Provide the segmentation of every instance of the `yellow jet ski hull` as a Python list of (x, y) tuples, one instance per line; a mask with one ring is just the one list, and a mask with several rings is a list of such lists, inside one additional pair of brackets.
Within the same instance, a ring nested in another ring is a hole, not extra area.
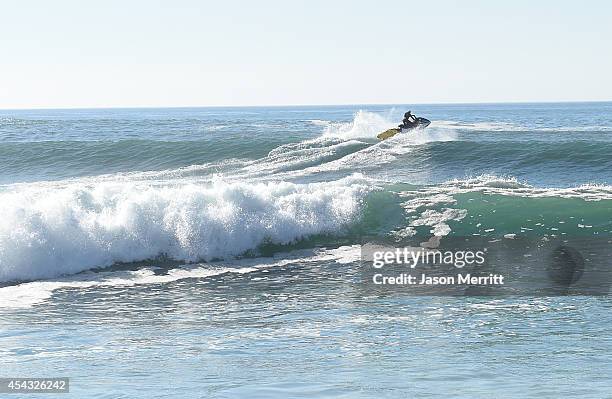
[(394, 136), (395, 135), (401, 131), (399, 128), (391, 128), (377, 135), (377, 138), (381, 140), (384, 140)]

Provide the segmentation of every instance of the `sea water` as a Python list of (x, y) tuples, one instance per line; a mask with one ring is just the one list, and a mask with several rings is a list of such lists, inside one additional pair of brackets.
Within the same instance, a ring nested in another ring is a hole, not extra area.
[[(610, 394), (612, 303), (607, 296), (414, 296), (400, 291), (372, 291), (360, 283), (360, 246), (367, 235), (402, 241), (412, 236), (473, 237), (504, 241), (521, 237), (587, 237), (610, 242), (612, 223), (612, 103), (344, 106), (0, 111), (0, 377), (69, 377), (74, 397), (249, 397), (433, 397), (437, 395), (471, 397), (605, 397)], [(433, 121), (429, 127), (380, 142), (375, 135), (397, 124), (408, 109)]]

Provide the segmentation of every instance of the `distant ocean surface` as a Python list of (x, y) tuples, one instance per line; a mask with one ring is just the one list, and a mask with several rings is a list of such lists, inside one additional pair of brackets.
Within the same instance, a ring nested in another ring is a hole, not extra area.
[[(525, 235), (546, 238), (580, 237), (612, 240), (612, 103), (592, 103), (267, 107), (0, 111), (0, 377), (68, 376), (74, 397), (285, 398), (289, 397), (346, 398), (449, 397), (609, 397), (612, 371), (612, 303), (608, 296), (427, 297), (365, 291), (359, 283), (359, 257), (363, 236), (402, 240), (413, 236), (470, 237), (499, 240)], [(398, 124), (407, 110), (433, 121), (429, 127), (380, 142), (375, 135)]]

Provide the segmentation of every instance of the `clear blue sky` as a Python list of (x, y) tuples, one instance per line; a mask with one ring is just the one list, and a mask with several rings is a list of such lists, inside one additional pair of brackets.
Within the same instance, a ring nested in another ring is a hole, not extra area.
[(213, 1), (18, 1), (0, 0), (0, 108), (243, 105), (385, 103), (612, 100), (612, 2), (604, 1), (369, 1), (235, 1), (231, 0)]

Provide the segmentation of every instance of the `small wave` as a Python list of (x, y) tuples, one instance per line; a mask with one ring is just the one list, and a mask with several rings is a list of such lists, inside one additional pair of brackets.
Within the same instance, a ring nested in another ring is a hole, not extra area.
[(438, 120), (433, 122), (430, 126), (442, 129), (447, 129), (473, 131), (496, 132), (605, 132), (612, 131), (612, 126), (602, 125), (572, 126), (543, 127), (522, 125), (506, 122), (497, 122), (493, 121), (487, 122), (465, 122), (445, 120)]
[(284, 145), (270, 152), (268, 157), (252, 163), (239, 172), (240, 177), (260, 177), (266, 172), (269, 176), (273, 171), (276, 178), (294, 178), (330, 172), (338, 172), (351, 173), (355, 170), (364, 170), (376, 168), (389, 163), (410, 152), (417, 146), (433, 142), (455, 141), (456, 137), (455, 132), (431, 130), (427, 129), (394, 136), (390, 139), (374, 143), (353, 139), (342, 140), (334, 137), (323, 136), (316, 139), (293, 144)]
[(479, 192), (486, 194), (496, 194), (508, 196), (515, 196), (529, 198), (544, 198), (548, 197), (569, 198), (575, 198), (590, 201), (612, 200), (612, 186), (597, 184), (586, 184), (574, 187), (564, 188), (543, 188), (535, 187), (512, 176), (500, 176), (486, 174), (478, 176), (451, 180), (435, 186), (428, 186), (414, 190), (402, 192), (401, 196), (415, 198), (405, 204), (406, 210), (414, 210), (422, 205), (430, 206), (452, 202), (452, 195)]
[(443, 129), (465, 130), (484, 131), (516, 131), (527, 130), (524, 127), (504, 122), (471, 122), (473, 123), (445, 120), (432, 121), (431, 127), (435, 127)]
[(185, 279), (204, 278), (225, 274), (243, 274), (295, 264), (300, 264), (325, 261), (334, 261), (338, 263), (349, 263), (360, 259), (360, 246), (354, 245), (330, 249), (304, 250), (278, 254), (272, 258), (254, 258), (235, 260), (230, 263), (220, 262), (186, 265), (166, 270), (159, 267), (149, 267), (138, 270), (87, 272), (76, 275), (59, 278), (16, 284), (0, 288), (0, 308), (26, 308), (42, 303), (52, 296), (54, 292), (60, 289), (86, 289), (94, 287), (131, 287), (141, 285), (162, 284)]
[[(605, 216), (610, 207), (605, 202), (586, 204), (587, 201), (598, 201), (612, 200), (612, 187), (600, 185), (583, 185), (571, 188), (536, 188), (513, 177), (503, 177), (491, 175), (483, 175), (461, 180), (454, 180), (434, 186), (428, 186), (402, 191), (399, 196), (408, 199), (401, 204), (409, 221), (409, 226), (392, 232), (396, 236), (410, 236), (416, 233), (415, 228), (421, 226), (432, 226), (431, 233), (437, 236), (444, 236), (451, 233), (449, 222), (459, 222), (466, 218), (467, 222), (452, 228), (456, 234), (487, 234), (501, 230), (499, 234), (508, 239), (515, 238), (515, 233), (536, 230), (543, 236), (552, 235), (578, 234), (577, 230), (591, 228), (597, 224), (597, 234), (604, 233), (609, 234), (609, 219)], [(581, 205), (576, 199), (584, 201)], [(562, 233), (557, 232), (563, 227)]]
[(326, 127), (330, 125), (331, 123), (331, 121), (326, 120), (314, 119), (312, 120), (307, 120), (307, 122), (308, 122), (315, 126), (321, 126)]
[(516, 177), (510, 176), (500, 176), (488, 174), (485, 174), (473, 177), (469, 177), (465, 179), (454, 179), (449, 181), (444, 185), (449, 186), (454, 186), (469, 189), (493, 188), (506, 189), (512, 189), (531, 188), (531, 186), (525, 182), (520, 182)]
[(226, 129), (231, 126), (229, 125), (222, 124), (218, 125), (214, 125), (206, 126), (203, 128), (203, 130), (212, 132)]
[(599, 184), (586, 184), (575, 187), (563, 188), (540, 188), (534, 187), (524, 182), (520, 182), (517, 178), (509, 176), (507, 177), (491, 175), (482, 175), (461, 180), (455, 179), (434, 188), (433, 189), (439, 192), (443, 192), (449, 194), (458, 194), (478, 191), (488, 194), (496, 194), (534, 198), (552, 197), (565, 198), (578, 198), (587, 201), (612, 200), (612, 186)]
[(595, 125), (593, 126), (584, 126), (562, 127), (545, 127), (534, 129), (530, 129), (545, 132), (608, 132), (612, 131), (612, 126), (600, 125)]

